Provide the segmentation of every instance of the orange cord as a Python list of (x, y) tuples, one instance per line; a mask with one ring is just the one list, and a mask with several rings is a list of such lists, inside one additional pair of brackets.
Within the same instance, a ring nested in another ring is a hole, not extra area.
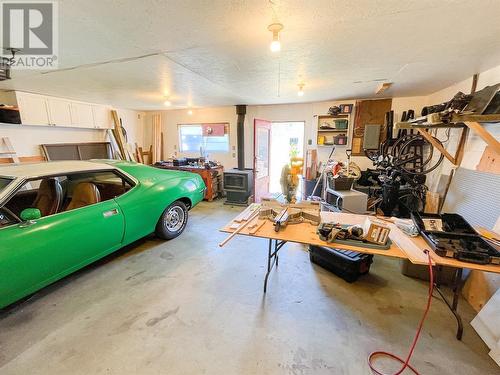
[(420, 375), (416, 369), (409, 364), (410, 360), (412, 356), (420, 335), (423, 325), (431, 306), (432, 297), (434, 288), (434, 279), (433, 274), (432, 261), (429, 250), (424, 250), (428, 257), (429, 277), (430, 275), (429, 287), (429, 291), (426, 309), (425, 310), (420, 322), (408, 354), (405, 360), (391, 353), (383, 351), (376, 351), (371, 353), (368, 358), (368, 362), (369, 366), (373, 373), (380, 375), (387, 375), (375, 369), (373, 364), (373, 360), (378, 357), (382, 357), (383, 356), (391, 358), (403, 364), (402, 368), (397, 372), (391, 375), (398, 375), (402, 373), (406, 368), (410, 369), (415, 375)]

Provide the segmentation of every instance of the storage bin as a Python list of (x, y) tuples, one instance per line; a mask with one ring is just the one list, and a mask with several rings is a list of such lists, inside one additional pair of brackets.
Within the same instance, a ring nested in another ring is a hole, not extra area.
[(347, 129), (348, 125), (348, 120), (344, 119), (337, 119), (333, 121), (334, 127), (336, 129), (340, 130)]
[(351, 190), (353, 182), (354, 182), (354, 178), (343, 177), (339, 177), (337, 178), (332, 178), (331, 181), (331, 188), (338, 191), (347, 190)]

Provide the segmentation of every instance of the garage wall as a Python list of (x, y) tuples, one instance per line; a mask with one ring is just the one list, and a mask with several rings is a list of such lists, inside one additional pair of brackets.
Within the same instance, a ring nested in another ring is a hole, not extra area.
[[(246, 131), (245, 135), (246, 143), (250, 146), (251, 153), (246, 152), (245, 159), (248, 167), (252, 165), (253, 151), (253, 119), (256, 118), (274, 121), (305, 121), (305, 137), (306, 149), (318, 149), (318, 154), (319, 160), (326, 161), (331, 151), (331, 147), (316, 147), (317, 131), (317, 116), (327, 114), (329, 108), (335, 105), (355, 103), (355, 100), (342, 100), (340, 101), (333, 101), (317, 102), (301, 104), (277, 105), (253, 106), (249, 106), (247, 116), (245, 127)], [(427, 97), (412, 97), (394, 98), (392, 107), (395, 112), (395, 119), (400, 118), (401, 114), (404, 110), (413, 109), (418, 112), (426, 103)], [(373, 165), (367, 157), (353, 157), (352, 160), (358, 164), (363, 170)], [(333, 157), (343, 160), (346, 158), (345, 151), (348, 147), (337, 146)], [(308, 140), (311, 140), (312, 144), (308, 146)], [(353, 127), (351, 123), (350, 130), (352, 131)]]
[(234, 106), (226, 106), (222, 107), (216, 107), (210, 108), (194, 109), (192, 115), (189, 116), (186, 109), (154, 112), (146, 112), (146, 126), (144, 134), (145, 140), (148, 148), (152, 141), (152, 134), (151, 129), (152, 123), (151, 119), (153, 114), (160, 113), (164, 136), (165, 158), (176, 157), (197, 157), (200, 153), (183, 153), (179, 152), (179, 148), (178, 125), (183, 124), (216, 123), (220, 123), (224, 122), (229, 123), (230, 152), (226, 153), (214, 153), (210, 154), (210, 158), (221, 162), (227, 169), (232, 168), (237, 166), (236, 144), (237, 140), (236, 133), (236, 124), (237, 118), (236, 111)]
[[(166, 157), (179, 156), (198, 156), (178, 152), (178, 124), (228, 122), (230, 126), (230, 153), (211, 154), (212, 158), (219, 161), (227, 168), (237, 167), (236, 142), (236, 125), (237, 117), (234, 106), (193, 109), (193, 115), (188, 115), (186, 109), (155, 112), (147, 112), (145, 121), (144, 136), (146, 146), (152, 143), (151, 124), (151, 118), (153, 113), (160, 113), (162, 117)], [(329, 108), (334, 105), (354, 103), (354, 100), (343, 100), (298, 104), (276, 105), (248, 106), (245, 121), (245, 163), (248, 168), (253, 167), (253, 125), (254, 119), (263, 119), (273, 121), (305, 121), (305, 138), (306, 148), (316, 148), (317, 115), (327, 114)], [(419, 96), (420, 97), (393, 98), (393, 108), (395, 112), (395, 119), (400, 118), (402, 112), (411, 108), (418, 112), (427, 104), (427, 97)], [(352, 159), (363, 168), (371, 167), (371, 163), (366, 157), (356, 157)], [(327, 160), (331, 147), (318, 147), (318, 155), (321, 160)], [(334, 155), (344, 160), (346, 147), (338, 146)], [(312, 145), (307, 145), (310, 138)]]
[[(464, 156), (461, 167), (475, 170), (479, 162), (486, 146), (485, 142), (473, 132), (469, 132), (469, 136), (465, 148)], [(436, 104), (448, 101), (459, 91), (466, 93), (470, 93), (472, 82), (472, 78), (470, 78), (431, 94), (428, 98), (428, 104)], [(486, 86), (496, 84), (500, 82), (500, 65), (487, 71), (480, 73), (476, 90), (480, 90)], [(449, 175), (453, 165), (445, 159), (441, 166), (430, 176), (429, 185), (431, 189), (436, 189), (440, 174)], [(460, 130), (451, 130), (449, 142), (446, 143), (446, 148), (454, 155), (459, 140)], [(500, 139), (500, 126), (497, 124), (484, 124), (485, 128), (498, 139)], [(438, 133), (440, 139), (446, 139), (443, 129)]]
[[(0, 137), (9, 137), (15, 150), (19, 156), (34, 156), (41, 155), (40, 144), (51, 143), (97, 142), (107, 140), (106, 130), (69, 128), (63, 127), (50, 127), (4, 124), (0, 124)], [(119, 117), (122, 118), (123, 125), (127, 131), (130, 143), (137, 142), (140, 146), (144, 140), (144, 113), (126, 109), (117, 109)]]

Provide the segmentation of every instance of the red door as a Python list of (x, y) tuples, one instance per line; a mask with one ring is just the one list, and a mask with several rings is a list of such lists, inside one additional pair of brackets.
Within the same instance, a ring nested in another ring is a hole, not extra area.
[(255, 188), (254, 199), (255, 202), (260, 202), (262, 197), (269, 195), (269, 187), (270, 179), (269, 175), (270, 159), (271, 125), (270, 121), (254, 119), (254, 190)]

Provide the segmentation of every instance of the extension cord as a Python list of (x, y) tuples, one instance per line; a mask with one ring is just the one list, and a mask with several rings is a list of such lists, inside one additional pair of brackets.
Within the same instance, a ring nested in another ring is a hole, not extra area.
[(403, 367), (397, 372), (390, 375), (399, 375), (407, 368), (411, 370), (415, 375), (420, 375), (416, 369), (409, 364), (410, 360), (412, 356), (417, 343), (425, 320), (430, 309), (432, 298), (434, 286), (434, 279), (433, 274), (432, 261), (429, 250), (423, 250), (427, 254), (428, 260), (429, 274), (430, 278), (429, 285), (429, 292), (428, 296), (427, 305), (423, 315), (421, 319), (408, 355), (405, 360), (391, 353), (383, 351), (376, 351), (371, 353), (368, 358), (368, 364), (373, 373), (380, 375), (388, 375), (381, 372), (375, 369), (373, 365), (373, 358), (378, 357), (385, 356), (393, 359), (403, 364)]

